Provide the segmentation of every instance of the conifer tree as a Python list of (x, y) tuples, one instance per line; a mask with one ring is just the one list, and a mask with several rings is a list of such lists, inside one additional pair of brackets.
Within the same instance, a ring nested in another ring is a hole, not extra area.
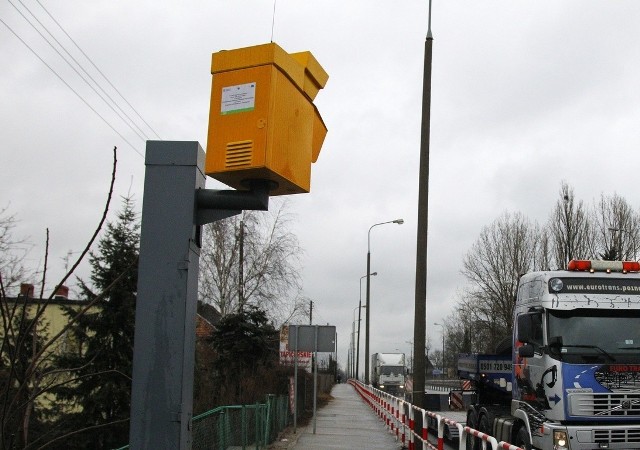
[(237, 313), (227, 315), (218, 323), (217, 328), (212, 337), (213, 345), (216, 355), (213, 362), (214, 372), (214, 381), (218, 388), (214, 401), (218, 404), (243, 404), (252, 403), (263, 399), (266, 394), (281, 394), (282, 386), (276, 387), (278, 381), (287, 380), (287, 376), (278, 376), (278, 360), (279, 332), (270, 324), (265, 311), (253, 305), (249, 305)]
[[(117, 217), (117, 221), (108, 224), (105, 236), (99, 241), (97, 253), (92, 253), (90, 259), (91, 270), (90, 283), (81, 282), (82, 296), (89, 300), (102, 295), (97, 308), (81, 316), (73, 328), (73, 336), (81, 345), (80, 354), (60, 356), (59, 367), (73, 368), (73, 380), (57, 390), (58, 399), (65, 400), (66, 414), (62, 414), (60, 425), (69, 437), (64, 443), (64, 448), (112, 449), (127, 444), (128, 438), (135, 313), (135, 295), (137, 287), (137, 265), (139, 249), (139, 223), (130, 198), (124, 198), (122, 208)], [(70, 309), (66, 314), (71, 317), (75, 314)]]

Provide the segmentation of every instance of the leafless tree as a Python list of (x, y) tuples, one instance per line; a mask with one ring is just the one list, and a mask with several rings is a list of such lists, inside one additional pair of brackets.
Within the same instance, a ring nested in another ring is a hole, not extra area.
[(17, 224), (17, 220), (15, 216), (9, 214), (8, 206), (0, 209), (0, 273), (6, 291), (9, 292), (15, 291), (20, 282), (24, 280), (29, 276), (23, 263), (25, 257), (31, 247), (28, 243), (26, 238), (16, 236), (14, 232)]
[[(46, 395), (55, 384), (60, 382), (60, 375), (65, 373), (69, 374), (71, 369), (53, 367), (52, 356), (62, 337), (78, 317), (85, 312), (102, 298), (104, 292), (87, 304), (59, 332), (52, 336), (40, 333), (47, 325), (43, 317), (46, 309), (58, 289), (73, 273), (88, 252), (104, 224), (112, 196), (116, 171), (116, 148), (113, 148), (113, 167), (110, 187), (101, 220), (85, 248), (76, 261), (47, 298), (43, 297), (47, 268), (49, 241), (49, 230), (47, 229), (44, 264), (42, 271), (41, 288), (38, 302), (34, 302), (32, 297), (23, 295), (10, 299), (8, 292), (8, 288), (26, 279), (20, 251), (13, 253), (3, 251), (13, 249), (24, 250), (24, 240), (13, 240), (10, 232), (15, 225), (14, 217), (0, 221), (1, 248), (0, 261), (0, 308), (2, 323), (1, 333), (0, 360), (2, 367), (0, 377), (0, 448), (35, 448), (29, 433), (31, 419), (37, 400)], [(46, 444), (47, 439), (45, 434), (36, 439)], [(68, 375), (63, 382), (73, 382)]]
[(551, 267), (555, 267), (555, 264), (551, 262), (553, 258), (552, 253), (552, 239), (549, 234), (550, 233), (540, 232), (539, 248), (539, 252), (538, 250), (539, 257), (536, 262), (535, 266), (544, 269), (551, 269)]
[(512, 313), (515, 302), (519, 276), (531, 270), (548, 270), (565, 268), (570, 259), (610, 259), (637, 260), (640, 256), (640, 216), (620, 195), (602, 196), (588, 209), (583, 202), (576, 200), (573, 190), (566, 182), (562, 182), (557, 200), (545, 228), (541, 230), (521, 214), (504, 214), (489, 226), (484, 228), (479, 237), (464, 259), (462, 272), (470, 283), (466, 290), (460, 297), (455, 313), (446, 319), (448, 343), (446, 353), (450, 355), (466, 351), (495, 351), (501, 337), (510, 336), (512, 328)]
[(478, 339), (485, 344), (485, 349), (490, 351), (506, 336), (511, 335), (512, 325), (512, 315), (516, 295), (519, 276), (535, 268), (540, 256), (539, 246), (540, 242), (540, 228), (519, 213), (504, 213), (501, 217), (483, 229), (478, 239), (464, 258), (462, 273), (471, 284), (463, 295), (460, 307), (469, 315), (475, 327), (471, 339)]
[(305, 315), (307, 300), (301, 295), (300, 264), (301, 249), (296, 236), (289, 229), (290, 216), (286, 210), (286, 202), (272, 202), (273, 210), (268, 212), (246, 211), (240, 215), (205, 225), (200, 261), (199, 293), (200, 299), (215, 306), (223, 316), (239, 310), (248, 304), (256, 305), (268, 312), (270, 318), (279, 325), (293, 318)]
[[(482, 332), (482, 326), (477, 332), (475, 329), (475, 323), (473, 320), (473, 313), (469, 311), (467, 304), (459, 304), (460, 309), (457, 309), (444, 319), (446, 334), (446, 348), (445, 352), (449, 354), (446, 358), (448, 364), (452, 364), (449, 359), (460, 353), (466, 353), (479, 352), (482, 350), (481, 345), (482, 341), (477, 338), (478, 332)], [(472, 339), (472, 335), (476, 337)]]
[(639, 256), (640, 244), (640, 217), (624, 198), (615, 193), (610, 196), (601, 195), (599, 201), (595, 203), (592, 215), (593, 231), (594, 236), (592, 248), (592, 256), (596, 258), (623, 260), (637, 260)]
[(572, 259), (583, 259), (591, 257), (594, 245), (593, 240), (593, 229), (589, 212), (582, 201), (576, 201), (573, 190), (566, 182), (562, 182), (560, 190), (560, 197), (556, 202), (547, 225), (547, 232), (543, 233), (550, 241), (550, 265), (541, 265), (542, 269), (555, 269), (566, 268), (568, 262)]

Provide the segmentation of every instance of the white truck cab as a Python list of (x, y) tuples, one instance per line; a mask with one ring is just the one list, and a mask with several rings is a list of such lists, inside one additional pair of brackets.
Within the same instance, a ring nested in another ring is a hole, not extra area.
[(512, 415), (525, 430), (534, 448), (562, 450), (572, 449), (640, 449), (640, 282), (640, 263), (615, 261), (571, 261), (566, 271), (534, 272), (521, 276), (514, 313)]

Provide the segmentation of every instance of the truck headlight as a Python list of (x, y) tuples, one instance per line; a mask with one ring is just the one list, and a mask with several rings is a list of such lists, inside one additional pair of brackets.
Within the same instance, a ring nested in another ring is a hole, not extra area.
[(567, 435), (566, 431), (555, 430), (553, 434), (553, 450), (568, 450), (568, 442)]
[(380, 389), (383, 389), (385, 386), (381, 384), (379, 385)]

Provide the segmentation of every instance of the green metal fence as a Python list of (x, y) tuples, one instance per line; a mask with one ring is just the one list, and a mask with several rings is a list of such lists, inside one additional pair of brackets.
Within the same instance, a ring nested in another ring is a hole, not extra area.
[[(258, 403), (251, 405), (239, 405), (218, 407), (192, 418), (192, 450), (260, 449), (265, 448), (277, 438), (278, 433), (289, 425), (291, 415), (289, 411), (288, 397), (269, 395), (264, 403)], [(124, 450), (130, 447), (126, 446), (116, 450)]]

